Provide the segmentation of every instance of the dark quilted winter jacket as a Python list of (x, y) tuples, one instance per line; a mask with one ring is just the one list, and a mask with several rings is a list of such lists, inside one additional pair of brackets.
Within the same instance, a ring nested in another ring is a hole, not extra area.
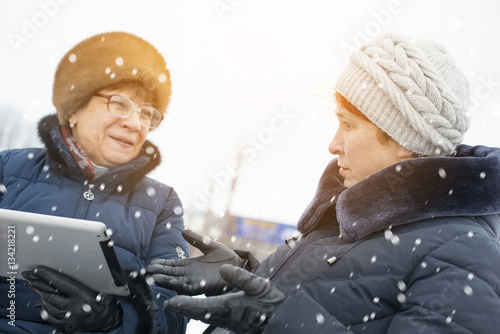
[[(88, 185), (70, 155), (61, 135), (56, 116), (52, 114), (39, 123), (39, 132), (47, 149), (36, 148), (9, 150), (0, 153), (0, 208), (100, 221), (105, 223), (113, 232), (111, 236), (121, 267), (141, 270), (154, 258), (177, 258), (188, 255), (187, 244), (180, 233), (184, 228), (181, 203), (173, 188), (144, 176), (159, 164), (160, 158), (157, 149), (151, 143), (145, 142), (142, 155), (125, 166), (115, 168), (99, 178), (93, 185)], [(142, 332), (149, 332), (154, 326), (157, 333), (184, 333), (187, 319), (162, 308), (163, 301), (175, 295), (175, 292), (153, 285), (149, 287), (144, 279), (138, 287), (146, 290), (136, 292), (139, 296), (133, 300), (121, 301), (123, 312), (123, 326), (109, 333), (134, 333), (137, 327)], [(8, 282), (2, 277), (0, 286), (0, 333), (51, 333), (55, 329), (40, 318), (40, 309), (33, 308), (33, 303), (40, 298), (25, 287), (22, 281), (18, 281), (16, 287), (16, 327), (9, 325), (6, 317)], [(90, 188), (95, 198), (88, 201), (83, 195)]]
[(500, 150), (486, 147), (471, 147), (462, 145), (454, 157), (437, 157), (412, 159), (386, 168), (348, 189), (343, 186), (335, 160), (329, 165), (322, 176), (316, 196), (299, 221), (298, 228), (302, 233), (301, 237), (288, 241), (260, 265), (256, 273), (260, 276), (268, 277), (288, 294), (289, 298), (279, 305), (270, 318), (264, 333), (476, 333), (492, 334), (500, 332)]

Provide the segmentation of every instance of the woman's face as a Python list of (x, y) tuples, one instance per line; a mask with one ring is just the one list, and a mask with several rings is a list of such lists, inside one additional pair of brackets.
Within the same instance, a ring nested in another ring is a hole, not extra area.
[[(74, 124), (72, 131), (72, 135), (80, 145), (86, 153), (89, 159), (95, 164), (103, 166), (119, 166), (127, 163), (134, 159), (139, 153), (146, 139), (149, 128), (141, 125), (138, 112), (134, 112), (127, 118), (122, 118), (109, 112), (107, 108), (108, 99), (100, 97), (93, 96), (85, 107), (79, 110), (69, 118), (70, 123)], [(111, 90), (103, 89), (98, 93), (110, 95), (120, 95), (128, 98), (134, 102), (136, 106), (149, 105), (141, 97), (137, 97), (133, 89), (124, 89)]]
[(354, 185), (384, 168), (396, 163), (410, 158), (412, 153), (391, 139), (388, 143), (381, 143), (378, 138), (378, 127), (372, 123), (350, 112), (344, 108), (338, 107), (336, 114), (339, 120), (339, 127), (334, 137), (329, 146), (330, 153), (338, 156), (339, 174), (344, 177), (344, 186), (349, 187)]

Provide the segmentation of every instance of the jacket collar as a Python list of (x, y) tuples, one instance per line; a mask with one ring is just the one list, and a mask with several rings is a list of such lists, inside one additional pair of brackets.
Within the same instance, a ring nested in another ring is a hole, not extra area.
[[(71, 174), (80, 176), (78, 168), (70, 155), (67, 147), (62, 137), (58, 120), (56, 115), (52, 114), (41, 119), (38, 125), (38, 133), (42, 142), (46, 147), (48, 156), (54, 169), (61, 175), (67, 175)], [(124, 187), (132, 187), (160, 164), (161, 160), (161, 156), (157, 147), (146, 139), (138, 157), (126, 165), (110, 169), (109, 173), (99, 178), (97, 182), (105, 182), (111, 180), (114, 182), (121, 182), (122, 186), (122, 192)]]
[(454, 216), (478, 216), (500, 213), (500, 149), (477, 146), (460, 145), (455, 156), (437, 157), (429, 157), (410, 159), (383, 169), (348, 189), (343, 186), (343, 179), (338, 173), (337, 159), (332, 160), (321, 177), (315, 197), (298, 222), (298, 230), (304, 234), (310, 233), (326, 215), (330, 219), (333, 211), (342, 236), (346, 241), (354, 241), (365, 237), (372, 233), (391, 227), (431, 218)]

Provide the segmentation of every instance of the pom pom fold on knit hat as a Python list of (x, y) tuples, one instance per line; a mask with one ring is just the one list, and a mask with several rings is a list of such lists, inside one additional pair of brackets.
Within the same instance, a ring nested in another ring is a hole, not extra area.
[(457, 145), (461, 143), (468, 126), (469, 87), (466, 77), (457, 66), (451, 56), (440, 44), (431, 41), (413, 40), (397, 33), (390, 33), (363, 45), (358, 52), (351, 54), (350, 63), (339, 76), (335, 90), (355, 106), (372, 122), (405, 148), (421, 155), (436, 156), (453, 154)]
[(147, 90), (153, 92), (154, 100), (152, 105), (164, 114), (170, 99), (171, 89), (170, 75), (163, 57), (153, 45), (138, 36), (124, 32), (110, 32), (92, 36), (82, 41), (67, 52), (60, 62), (56, 71), (53, 87), (53, 102), (56, 108), (60, 125), (67, 125), (70, 116), (85, 105), (93, 95), (100, 90), (123, 82), (138, 83)]

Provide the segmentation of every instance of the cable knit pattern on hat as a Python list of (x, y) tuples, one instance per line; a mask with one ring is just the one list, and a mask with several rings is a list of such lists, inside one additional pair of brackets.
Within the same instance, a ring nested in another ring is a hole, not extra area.
[(467, 80), (446, 50), (437, 43), (429, 41), (414, 41), (402, 35), (393, 33), (384, 36), (362, 46), (359, 52), (352, 53), (351, 62), (339, 77), (336, 90), (353, 104), (375, 124), (400, 144), (413, 152), (425, 155), (448, 155), (453, 153), (456, 146), (462, 142), (464, 133), (467, 129), (467, 110), (469, 101), (469, 89)]

